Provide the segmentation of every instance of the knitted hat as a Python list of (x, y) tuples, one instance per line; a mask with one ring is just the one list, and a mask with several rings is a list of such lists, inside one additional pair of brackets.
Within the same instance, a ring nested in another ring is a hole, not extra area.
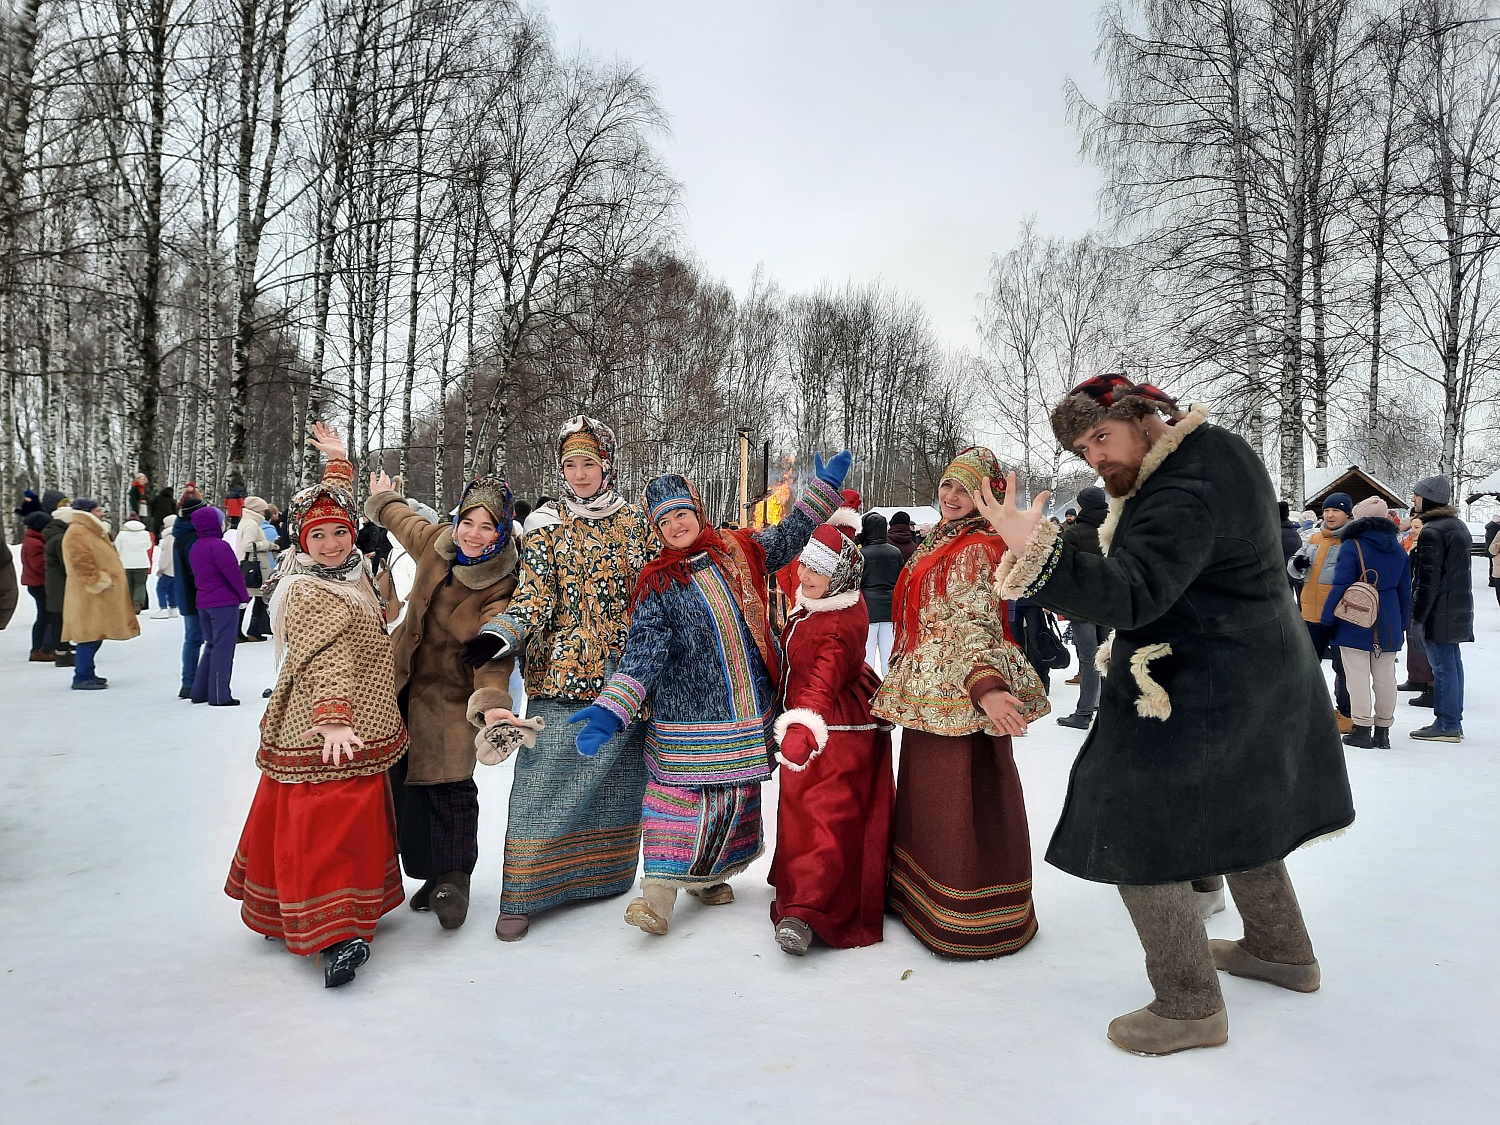
[(98, 509), (100, 506), (99, 502), (90, 498), (79, 498), (73, 502), (71, 506), (75, 511), (92, 512)]
[(252, 512), (258, 519), (264, 519), (265, 517), (268, 505), (264, 499), (257, 496), (249, 496), (244, 499), (243, 504), (245, 510)]
[(1412, 486), (1414, 495), (1418, 496), (1436, 506), (1446, 506), (1452, 503), (1452, 485), (1449, 476), (1439, 474), (1421, 479)]
[(1322, 503), (1322, 510), (1335, 509), (1351, 515), (1354, 507), (1352, 499), (1347, 493), (1337, 492), (1328, 496)]
[(1390, 518), (1385, 501), (1378, 496), (1371, 496), (1359, 502), (1352, 510), (1352, 517), (1356, 519), (1371, 517)]
[(839, 528), (828, 524), (817, 527), (799, 557), (799, 561), (810, 570), (832, 579), (825, 597), (859, 589), (863, 568), (862, 555), (851, 536)]
[(1173, 398), (1152, 384), (1133, 384), (1123, 373), (1111, 373), (1094, 377), (1074, 387), (1052, 411), (1051, 422), (1057, 440), (1065, 449), (1072, 450), (1078, 437), (1106, 418), (1126, 420), (1141, 417), (1159, 411), (1174, 419), (1181, 416), (1182, 412)]
[(987, 447), (971, 446), (961, 451), (943, 472), (940, 482), (952, 480), (960, 484), (976, 500), (982, 496), (981, 482), (988, 478), (997, 499), (1003, 497), (1005, 490), (1005, 480), (995, 455)]
[(910, 515), (905, 511), (898, 511), (889, 519), (889, 526), (912, 526), (912, 521)]
[(51, 512), (66, 501), (66, 496), (63, 492), (53, 489), (45, 490), (41, 499), (43, 510), (47, 512)]
[(356, 532), (358, 519), (358, 507), (353, 494), (353, 467), (349, 462), (334, 460), (325, 465), (324, 480), (297, 493), (290, 503), (287, 516), (289, 532), (302, 551), (306, 551), (306, 533), (319, 523), (341, 523), (347, 526), (352, 540)]
[(665, 515), (677, 509), (690, 509), (696, 511), (703, 526), (708, 526), (701, 500), (695, 487), (683, 476), (676, 474), (666, 474), (649, 481), (644, 492), (644, 504), (652, 525), (656, 526)]

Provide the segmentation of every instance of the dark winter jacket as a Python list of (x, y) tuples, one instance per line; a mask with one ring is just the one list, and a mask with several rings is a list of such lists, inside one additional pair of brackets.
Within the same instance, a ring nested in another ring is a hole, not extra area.
[(201, 507), (193, 512), (191, 520), (197, 539), (190, 550), (190, 562), (195, 581), (195, 602), (198, 609), (219, 608), (249, 603), (250, 596), (244, 582), (235, 550), (223, 537), (224, 520), (217, 508)]
[[(1334, 643), (1341, 647), (1366, 651), (1395, 652), (1400, 650), (1411, 618), (1411, 568), (1409, 558), (1400, 545), (1398, 528), (1388, 517), (1372, 516), (1355, 520), (1341, 530), (1343, 545), (1336, 564), (1333, 586), (1324, 608), (1322, 624), (1334, 627)], [(1361, 554), (1364, 567), (1364, 580), (1376, 586), (1379, 596), (1378, 617), (1374, 628), (1360, 627), (1336, 617), (1334, 611), (1350, 585), (1361, 579)]]
[(1077, 497), (1078, 509), (1074, 523), (1064, 527), (1063, 536), (1078, 550), (1094, 554), (1101, 554), (1098, 531), (1107, 518), (1108, 510), (1107, 498), (1104, 490), (1095, 485), (1080, 490)]
[(175, 515), (177, 511), (176, 501), (170, 488), (163, 488), (151, 500), (149, 506), (150, 530), (155, 534), (160, 535), (162, 527), (167, 516)]
[(888, 531), (885, 519), (876, 512), (865, 515), (862, 524), (862, 538), (863, 571), (861, 586), (871, 623), (891, 621), (891, 609), (894, 586), (906, 559), (899, 549), (888, 542)]
[(888, 526), (887, 541), (899, 550), (905, 560), (909, 560), (919, 544), (913, 528), (910, 524), (896, 524)]
[(23, 492), (23, 501), (16, 513), (23, 523), (31, 514), (42, 512), (42, 504), (33, 490), (28, 489)]
[(45, 548), (46, 541), (41, 532), (51, 521), (51, 516), (39, 511), (26, 516), (26, 531), (22, 545), (22, 584), (28, 587), (45, 587)]
[(1289, 518), (1281, 520), (1280, 528), (1281, 542), (1284, 561), (1288, 562), (1302, 547), (1303, 543), (1298, 526)]
[(67, 520), (71, 518), (71, 507), (64, 518), (52, 517), (41, 533), (45, 542), (44, 551), (45, 582), (47, 607), (49, 611), (60, 615), (64, 608), (67, 577), (67, 573), (62, 554), (62, 541), (69, 526)]
[(13, 615), (19, 599), (19, 585), (14, 555), (8, 544), (0, 541), (0, 629), (5, 629)]
[(174, 571), (179, 583), (179, 611), (182, 616), (197, 616), (197, 586), (191, 563), (191, 548), (196, 543), (198, 535), (193, 519), (193, 513), (205, 507), (201, 501), (193, 501), (182, 505), (173, 529)]
[(1047, 854), (1049, 862), (1081, 878), (1121, 884), (1158, 884), (1244, 871), (1278, 861), (1307, 841), (1351, 824), (1354, 810), (1333, 706), (1299, 610), (1286, 593), (1275, 493), (1264, 465), (1243, 439), (1206, 421), (1207, 410), (1197, 405), (1150, 447), (1130, 494), (1110, 500), (1111, 516), (1100, 533), (1103, 558), (1077, 550), (1046, 521), (999, 567), (1001, 597), (1027, 596), (1066, 615), (1115, 627), (1097, 718), (1074, 764), (1065, 804)]
[(1472, 642), (1474, 618), (1470, 551), (1472, 547), (1471, 532), (1450, 505), (1419, 511), (1423, 527), (1412, 555), (1413, 575), (1413, 597), (1412, 620), (1422, 626), (1426, 640), (1439, 644)]

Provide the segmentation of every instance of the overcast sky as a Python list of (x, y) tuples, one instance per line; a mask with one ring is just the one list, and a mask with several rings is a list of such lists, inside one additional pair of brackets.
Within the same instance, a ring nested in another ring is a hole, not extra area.
[(944, 343), (973, 346), (975, 304), (993, 254), (1008, 248), (1023, 217), (1034, 215), (1043, 234), (1073, 237), (1093, 225), (1098, 176), (1078, 159), (1076, 134), (1065, 119), (1061, 89), (1067, 76), (1091, 90), (1098, 86), (1093, 59), (1097, 0), (930, 0), (835, 2), (828, 0), (543, 0), (561, 49), (629, 61), (653, 82), (673, 129), (662, 145), (671, 170), (684, 185), (684, 235), (705, 267), (743, 293), (758, 262), (789, 291), (809, 290), (822, 282), (882, 280), (923, 300)]

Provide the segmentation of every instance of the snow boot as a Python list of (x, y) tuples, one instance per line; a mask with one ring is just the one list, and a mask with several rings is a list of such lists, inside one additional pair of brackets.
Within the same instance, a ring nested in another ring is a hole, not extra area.
[(805, 955), (811, 943), (812, 931), (806, 922), (799, 918), (787, 916), (775, 927), (775, 937), (778, 944), (784, 952), (799, 957)]
[(1436, 741), (1452, 743), (1459, 743), (1463, 741), (1463, 735), (1462, 730), (1443, 730), (1434, 724), (1411, 731), (1410, 738), (1426, 741)]
[(1434, 704), (1433, 689), (1427, 688), (1418, 695), (1408, 701), (1409, 705), (1429, 709), (1434, 709)]
[(352, 938), (322, 950), (325, 981), (325, 987), (332, 988), (348, 983), (354, 979), (358, 968), (367, 962), (370, 956), (370, 944), (362, 938)]
[(1057, 719), (1058, 725), (1075, 729), (1086, 730), (1093, 724), (1093, 711), (1077, 710), (1071, 714)]
[(1352, 748), (1361, 748), (1365, 749), (1374, 748), (1375, 744), (1373, 734), (1373, 727), (1355, 725), (1351, 732), (1343, 736), (1342, 740), (1345, 745)]
[(704, 888), (689, 888), (688, 893), (696, 897), (705, 905), (722, 905), (731, 903), (735, 900), (732, 886), (727, 883), (718, 883)]
[(1375, 726), (1374, 731), (1374, 748), (1385, 749), (1391, 749), (1390, 736), (1390, 727)]
[(529, 916), (524, 914), (499, 913), (495, 927), (496, 937), (500, 940), (508, 942), (514, 942), (522, 940), (529, 931)]
[(409, 901), (410, 908), (414, 911), (421, 912), (427, 912), (431, 911), (430, 899), (431, 893), (438, 884), (438, 879), (430, 878), (424, 881), (422, 886), (414, 893)]
[(630, 902), (625, 914), (625, 921), (645, 932), (660, 936), (667, 933), (677, 894), (677, 886), (652, 882), (643, 884), (643, 895)]
[(1222, 1008), (1207, 1017), (1196, 1019), (1169, 1019), (1158, 1015), (1146, 1007), (1113, 1020), (1109, 1025), (1108, 1038), (1122, 1049), (1139, 1055), (1160, 1056), (1195, 1048), (1220, 1046), (1228, 1041), (1227, 1011)]
[(452, 930), (464, 925), (469, 905), (470, 883), (470, 873), (454, 870), (439, 877), (429, 899), (431, 909), (437, 916), (442, 928)]
[(1308, 993), (1317, 991), (1320, 986), (1320, 967), (1316, 961), (1305, 965), (1282, 964), (1261, 959), (1248, 952), (1240, 942), (1220, 939), (1210, 939), (1209, 944), (1216, 968), (1233, 976), (1262, 981), (1297, 992)]

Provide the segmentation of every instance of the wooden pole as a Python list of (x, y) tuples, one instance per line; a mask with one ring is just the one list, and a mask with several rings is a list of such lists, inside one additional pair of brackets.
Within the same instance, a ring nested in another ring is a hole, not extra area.
[(739, 511), (738, 526), (742, 528), (749, 526), (749, 465), (750, 433), (748, 429), (742, 428), (737, 431), (739, 436), (740, 450), (739, 491), (738, 493)]

